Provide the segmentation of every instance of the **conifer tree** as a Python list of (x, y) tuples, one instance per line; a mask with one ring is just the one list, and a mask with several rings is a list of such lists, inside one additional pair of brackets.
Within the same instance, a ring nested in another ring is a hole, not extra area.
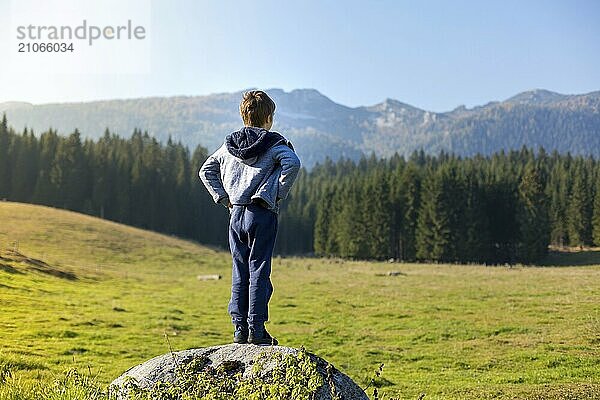
[(344, 197), (340, 204), (340, 209), (336, 217), (335, 229), (336, 233), (336, 243), (341, 257), (354, 258), (368, 258), (367, 236), (364, 221), (364, 215), (361, 211), (363, 208), (361, 202), (360, 190), (362, 182), (353, 181), (346, 181)]
[(402, 173), (405, 167), (404, 163), (401, 162), (402, 159), (396, 153), (392, 159), (389, 166), (392, 171), (390, 178), (389, 193), (390, 213), (389, 217), (390, 221), (390, 246), (391, 256), (395, 259), (400, 260), (402, 257), (402, 243), (401, 228), (403, 224), (404, 204), (405, 195), (404, 193), (405, 189), (402, 183)]
[(549, 221), (551, 229), (550, 238), (550, 242), (562, 247), (568, 244), (567, 216), (566, 211), (568, 201), (567, 182), (567, 173), (564, 168), (563, 164), (559, 162), (554, 167), (550, 173), (549, 183), (547, 187), (546, 193), (549, 200)]
[(527, 263), (531, 263), (540, 259), (547, 254), (549, 239), (549, 230), (547, 210), (547, 201), (543, 185), (541, 173), (537, 167), (530, 161), (525, 167), (524, 172), (519, 185), (519, 197), (520, 201), (517, 218), (519, 223), (520, 231), (519, 242), (517, 248), (517, 255), (522, 262)]
[(10, 191), (11, 164), (9, 157), (9, 150), (10, 138), (6, 114), (4, 114), (0, 123), (0, 200), (9, 197)]
[(401, 259), (407, 261), (415, 261), (417, 257), (416, 242), (416, 236), (418, 215), (420, 207), (421, 195), (421, 182), (418, 170), (415, 164), (411, 162), (407, 166), (403, 172), (401, 183), (404, 189), (403, 194), (403, 201), (404, 207), (402, 217), (402, 224), (400, 228), (401, 236), (400, 240), (401, 246)]
[(51, 178), (51, 173), (59, 141), (60, 141), (56, 131), (50, 130), (42, 134), (39, 141), (39, 151), (38, 174), (33, 196), (33, 202), (39, 204), (57, 206), (59, 188)]
[(468, 166), (466, 171), (465, 182), (464, 214), (459, 223), (462, 223), (463, 229), (463, 240), (458, 239), (458, 243), (461, 244), (459, 258), (464, 261), (483, 262), (488, 262), (491, 258), (490, 251), (491, 247), (488, 217), (486, 213), (485, 194), (480, 182), (476, 174), (475, 168), (481, 168), (481, 166)]
[(125, 223), (133, 224), (133, 219), (134, 210), (132, 202), (132, 172), (134, 159), (133, 158), (132, 144), (133, 138), (128, 141), (118, 138), (111, 138), (111, 142), (114, 149), (114, 154), (112, 158), (114, 170), (114, 183), (113, 196), (111, 196), (111, 216), (117, 221)]
[(586, 187), (587, 178), (585, 169), (582, 163), (578, 159), (571, 175), (573, 184), (571, 188), (567, 210), (568, 227), (570, 246), (583, 246), (589, 244), (589, 240), (591, 229), (591, 211), (589, 193)]
[(193, 152), (190, 169), (190, 173), (192, 177), (190, 181), (191, 189), (191, 206), (194, 210), (194, 214), (198, 216), (193, 220), (195, 232), (193, 238), (201, 242), (221, 246), (226, 248), (228, 244), (227, 233), (227, 223), (229, 215), (228, 211), (223, 207), (217, 207), (200, 181), (198, 175), (198, 171), (209, 155), (207, 149), (199, 145)]
[(451, 234), (449, 225), (450, 221), (449, 215), (444, 203), (443, 194), (444, 185), (442, 172), (440, 170), (434, 171), (429, 170), (424, 180), (421, 205), (417, 221), (416, 240), (416, 255), (418, 259), (426, 261), (441, 261), (445, 259), (450, 241)]
[(342, 252), (342, 243), (340, 243), (341, 233), (343, 226), (341, 219), (342, 217), (341, 213), (342, 205), (349, 200), (347, 196), (348, 191), (344, 183), (339, 182), (338, 185), (334, 185), (333, 188), (332, 204), (337, 205), (334, 207), (330, 207), (328, 229), (326, 245), (326, 254), (334, 256), (341, 256)]
[(93, 213), (97, 216), (110, 219), (114, 216), (111, 202), (114, 196), (113, 190), (115, 189), (114, 174), (114, 169), (115, 161), (112, 156), (114, 152), (113, 146), (109, 129), (107, 127), (104, 134), (95, 145), (90, 158), (89, 164), (91, 168), (92, 184), (91, 198)]
[(15, 138), (15, 143), (19, 143), (12, 149), (15, 153), (11, 180), (12, 184), (11, 193), (11, 199), (20, 202), (31, 202), (36, 183), (38, 171), (38, 155), (37, 140), (32, 132), (25, 129), (22, 136)]
[(334, 192), (332, 187), (326, 187), (322, 196), (321, 197), (317, 207), (317, 214), (314, 229), (314, 250), (315, 254), (323, 256), (324, 255), (328, 255), (328, 246), (330, 231), (330, 224), (333, 214), (331, 204), (332, 206), (333, 194)]
[(79, 211), (82, 210), (88, 187), (87, 171), (87, 167), (82, 145), (80, 132), (76, 129), (70, 136), (59, 141), (54, 159), (51, 167), (50, 176), (51, 182), (56, 186), (58, 195), (57, 206), (71, 210)]
[(362, 217), (364, 234), (365, 248), (364, 253), (360, 255), (364, 258), (384, 259), (390, 257), (391, 217), (392, 217), (390, 208), (388, 179), (383, 170), (379, 170), (376, 166), (376, 162), (371, 160), (373, 172), (365, 176), (365, 181), (361, 186)]
[(595, 195), (594, 193), (593, 217), (592, 221), (593, 229), (593, 241), (595, 246), (600, 246), (600, 174), (597, 174), (598, 176), (596, 180)]

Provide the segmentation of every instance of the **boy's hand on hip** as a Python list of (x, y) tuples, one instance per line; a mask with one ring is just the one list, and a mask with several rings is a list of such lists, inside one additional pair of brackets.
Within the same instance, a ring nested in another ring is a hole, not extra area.
[(219, 203), (223, 205), (227, 208), (231, 209), (233, 206), (231, 202), (228, 197), (225, 197), (221, 199), (220, 198)]
[(264, 199), (260, 198), (256, 198), (255, 200), (254, 198), (255, 203), (256, 203), (265, 208), (269, 209), (270, 207), (269, 205)]

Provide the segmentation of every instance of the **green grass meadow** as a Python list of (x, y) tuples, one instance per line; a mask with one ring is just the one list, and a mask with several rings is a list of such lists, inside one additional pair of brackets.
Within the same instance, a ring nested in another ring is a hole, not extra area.
[[(424, 393), (424, 399), (600, 399), (600, 251), (586, 254), (552, 254), (543, 267), (496, 267), (473, 265), (430, 265), (309, 258), (274, 258), (272, 279), (275, 289), (270, 308), (269, 330), (284, 346), (301, 347), (326, 359), (365, 388), (382, 362), (384, 374), (374, 381), (385, 398), (416, 399)], [(9, 202), (0, 202), (0, 369), (8, 365), (23, 382), (40, 380), (49, 383), (71, 368), (93, 375), (105, 386), (130, 367), (169, 350), (166, 336), (174, 350), (230, 343), (233, 333), (226, 310), (230, 287), (230, 254), (182, 240), (70, 212)], [(198, 275), (221, 274), (222, 280), (200, 281)], [(388, 271), (400, 271), (397, 276), (388, 276)]]

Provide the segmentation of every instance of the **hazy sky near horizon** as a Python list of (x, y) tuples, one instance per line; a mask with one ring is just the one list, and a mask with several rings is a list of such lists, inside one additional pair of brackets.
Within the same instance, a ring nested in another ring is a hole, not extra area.
[[(593, 0), (424, 1), (420, 2), (387, 0), (355, 1), (314, 0), (298, 1), (257, 0), (251, 2), (227, 0), (147, 0), (151, 18), (148, 34), (150, 42), (150, 69), (137, 73), (39, 73), (12, 71), (0, 60), (0, 101), (24, 101), (36, 103), (84, 101), (102, 99), (205, 94), (236, 91), (249, 87), (294, 89), (315, 88), (335, 101), (349, 106), (370, 105), (392, 98), (432, 111), (447, 111), (463, 104), (469, 107), (507, 98), (519, 92), (539, 88), (570, 94), (600, 90), (600, 2)], [(16, 34), (7, 28), (11, 0), (0, 0), (0, 53), (16, 51), (8, 43), (8, 38)], [(94, 7), (102, 7), (102, 1), (90, 1), (89, 20), (93, 19)]]

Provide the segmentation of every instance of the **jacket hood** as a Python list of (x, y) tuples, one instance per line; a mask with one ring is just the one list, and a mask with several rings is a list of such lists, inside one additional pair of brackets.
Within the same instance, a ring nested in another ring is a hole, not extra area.
[(285, 139), (281, 134), (261, 128), (253, 127), (244, 127), (240, 130), (227, 135), (225, 142), (227, 149), (232, 155), (243, 160), (251, 159), (260, 155), (267, 151), (268, 149), (281, 142), (286, 143)]

